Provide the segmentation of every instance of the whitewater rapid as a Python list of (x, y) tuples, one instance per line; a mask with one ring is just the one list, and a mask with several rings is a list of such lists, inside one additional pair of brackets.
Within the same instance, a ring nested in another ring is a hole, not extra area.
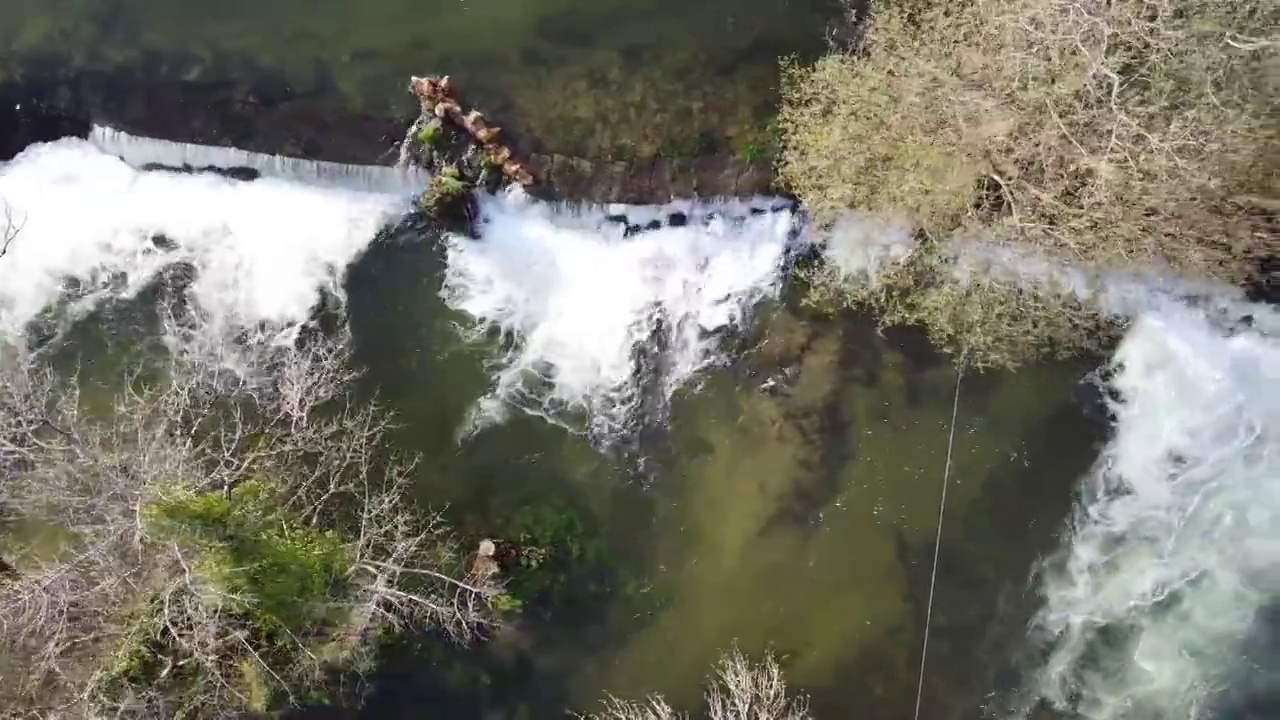
[(141, 171), (81, 139), (67, 139), (31, 147), (0, 169), (0, 207), (20, 230), (0, 265), (0, 332), (12, 338), (63, 296), (70, 278), (79, 289), (72, 312), (88, 311), (106, 296), (131, 297), (175, 263), (189, 263), (197, 271), (188, 293), (206, 320), (209, 332), (230, 332), (246, 328), (278, 333), (306, 319), (321, 290), (341, 296), (341, 273), (366, 247), (381, 228), (407, 208), (407, 199), (384, 193), (311, 187), (269, 177), (247, 183), (215, 175)]
[[(186, 340), (219, 352), (237, 344), (285, 341), (310, 313), (322, 293), (342, 300), (342, 276), (384, 228), (410, 209), (414, 191), (426, 183), (419, 171), (340, 165), (135, 137), (107, 128), (95, 128), (87, 141), (71, 138), (31, 147), (0, 169), (0, 201), (21, 231), (0, 267), (0, 333), (13, 338), (76, 287), (70, 309), (73, 316), (96, 307), (105, 297), (133, 297), (175, 263), (191, 265), (193, 279), (187, 293), (202, 326)], [(501, 418), (512, 408), (535, 413), (569, 427), (608, 436), (636, 418), (643, 409), (658, 412), (676, 390), (692, 381), (701, 370), (725, 358), (716, 345), (725, 334), (742, 327), (756, 303), (779, 289), (786, 250), (798, 226), (789, 203), (773, 199), (675, 202), (665, 206), (588, 207), (538, 203), (519, 192), (481, 199), (480, 237), (449, 236), (443, 242), (448, 261), (441, 294), (449, 305), (470, 320), (470, 334), (494, 332), (504, 338), (504, 351), (494, 359), (494, 392), (477, 403), (474, 428)], [(252, 182), (194, 170), (246, 168), (262, 173)]]
[[(1112, 437), (1081, 486), (1060, 550), (1037, 569), (1035, 584), (1043, 603), (1030, 625), (1031, 663), (1012, 717), (1027, 718), (1038, 702), (1087, 720), (1256, 720), (1280, 718), (1280, 313), (1274, 307), (1248, 302), (1239, 289), (1154, 268), (1109, 271), (1075, 268), (1020, 248), (970, 239), (949, 244), (950, 266), (959, 282), (990, 278), (1084, 301), (1129, 323), (1128, 331), (1101, 376), (1113, 421)], [(908, 258), (915, 247), (906, 225), (848, 216), (825, 233), (823, 251), (849, 282), (873, 284), (884, 270)]]
[[(1039, 585), (1045, 602), (1031, 628), (1048, 651), (1036, 675), (1035, 691), (1054, 705), (1096, 720), (1155, 720), (1216, 717), (1217, 703), (1251, 672), (1242, 647), (1263, 613), (1280, 601), (1280, 340), (1250, 331), (1228, 334), (1194, 310), (1170, 306), (1140, 316), (1113, 357), (1114, 436), (1084, 483), (1062, 552), (1045, 563)], [(1280, 663), (1274, 646), (1264, 651), (1266, 663)]]
[(673, 393), (693, 381), (701, 371), (727, 358), (719, 347), (725, 336), (745, 327), (757, 302), (776, 293), (783, 281), (785, 258), (798, 226), (793, 213), (770, 200), (676, 202), (664, 207), (581, 207), (537, 203), (517, 194), (483, 199), (479, 239), (453, 236), (447, 242), (448, 262), (443, 292), (446, 302), (475, 320), (472, 333), (494, 333), (507, 341), (497, 369), (493, 391), (477, 408), (474, 428), (502, 420), (509, 408), (519, 408), (604, 439), (617, 433), (644, 413), (657, 420)]

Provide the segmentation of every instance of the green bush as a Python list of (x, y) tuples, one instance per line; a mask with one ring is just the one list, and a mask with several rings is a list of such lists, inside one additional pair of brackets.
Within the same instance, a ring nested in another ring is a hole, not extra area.
[(240, 482), (231, 492), (176, 490), (149, 504), (143, 512), (156, 538), (195, 548), (197, 553), (192, 566), (233, 612), (242, 613), (263, 633), (287, 631), (298, 635), (319, 624), (343, 619), (330, 616), (333, 600), (346, 592), (346, 578), (350, 575), (352, 560), (348, 545), (337, 533), (306, 526), (281, 511), (276, 489), (269, 481), (253, 479)]

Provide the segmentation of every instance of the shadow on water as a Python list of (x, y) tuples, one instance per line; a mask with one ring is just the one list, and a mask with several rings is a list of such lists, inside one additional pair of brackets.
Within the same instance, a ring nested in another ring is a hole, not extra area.
[(66, 136), (86, 137), (90, 131), (89, 123), (82, 118), (77, 118), (51, 107), (50, 100), (42, 90), (27, 83), (9, 83), (0, 85), (0, 163), (9, 160), (31, 144), (53, 141)]
[[(1073, 490), (1101, 448), (1107, 429), (1061, 392), (1043, 417), (1023, 427), (1009, 459), (985, 470), (982, 495), (963, 510), (946, 518), (938, 560), (938, 575), (928, 650), (923, 716), (936, 718), (977, 719), (990, 699), (1013, 690), (1017, 684), (1015, 662), (1024, 638), (1027, 621), (1040, 602), (1029, 584), (1029, 572), (1039, 558), (1055, 550), (1073, 498)], [(1017, 376), (1000, 377), (997, 385), (979, 394), (971, 392), (965, 405), (976, 425), (986, 419), (999, 420), (1003, 410), (994, 404), (1003, 388), (1014, 386), (1013, 392), (1044, 402), (1054, 396), (1036, 392), (1034, 375), (1045, 371), (1036, 367)], [(907, 569), (914, 616), (924, 617), (935, 544), (903, 542), (899, 552)], [(1082, 372), (1088, 367), (1074, 364), (1066, 369)], [(963, 436), (957, 439), (957, 453), (964, 449)], [(973, 481), (957, 475), (955, 482)], [(916, 633), (915, 642), (922, 643), (923, 635)]]
[[(605, 690), (629, 698), (654, 690), (685, 706), (696, 707), (701, 681), (719, 652), (735, 642), (754, 654), (770, 646), (784, 655), (788, 678), (811, 694), (817, 717), (897, 718), (911, 716), (955, 379), (954, 370), (912, 331), (877, 333), (868, 317), (816, 320), (782, 309), (763, 321), (757, 345), (737, 371), (713, 378), (698, 396), (683, 399), (672, 424), (678, 449), (662, 481), (651, 488), (660, 508), (649, 552), (653, 584), (669, 597), (662, 608), (574, 682), (580, 708)], [(1054, 544), (1075, 483), (1093, 458), (1100, 431), (1071, 402), (1070, 390), (1085, 368), (1075, 364), (969, 376), (960, 407), (931, 641), (925, 717), (968, 717), (980, 710), (998, 667), (1018, 644), (1033, 601), (1023, 593), (1034, 558)]]

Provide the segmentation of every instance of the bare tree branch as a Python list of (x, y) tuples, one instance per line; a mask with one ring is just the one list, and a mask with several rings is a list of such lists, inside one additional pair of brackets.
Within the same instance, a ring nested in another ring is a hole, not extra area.
[(6, 202), (3, 219), (0, 223), (0, 258), (2, 258), (8, 251), (12, 243), (21, 231), (26, 222), (16, 223), (13, 216), (12, 209)]
[[(812, 720), (806, 698), (789, 698), (780, 666), (771, 652), (758, 664), (752, 664), (736, 647), (722, 656), (716, 667), (716, 673), (705, 689), (706, 717), (710, 720)], [(607, 696), (600, 711), (586, 716), (579, 715), (580, 720), (687, 720), (688, 715), (674, 710), (661, 696), (652, 695), (641, 701), (629, 701)]]
[[(28, 548), (9, 558), (14, 571), (0, 578), (0, 718), (76, 716), (171, 717), (180, 711), (196, 717), (234, 717), (260, 703), (253, 683), (291, 700), (334, 668), (346, 667), (366, 649), (381, 628), (440, 628), (462, 643), (498, 624), (491, 603), (503, 591), (492, 575), (464, 575), (462, 554), (437, 515), (418, 512), (407, 498), (417, 459), (390, 452), (386, 440), (392, 419), (376, 405), (356, 402), (351, 394), (352, 372), (345, 343), (313, 339), (275, 352), (261, 376), (239, 376), (201, 358), (172, 358), (161, 380), (129, 377), (109, 415), (85, 415), (76, 378), (62, 378), (29, 356), (0, 354), (0, 522), (33, 523), (56, 530), (55, 548)], [(169, 533), (153, 519), (153, 509), (177, 497), (232, 496), (243, 483), (268, 479), (272, 494), (263, 515), (341, 537), (347, 575), (334, 579), (342, 590), (301, 611), (326, 620), (301, 627), (273, 623), (270, 642), (263, 646), (263, 628), (253, 619), (262, 602), (209, 568), (207, 543), (191, 528)]]

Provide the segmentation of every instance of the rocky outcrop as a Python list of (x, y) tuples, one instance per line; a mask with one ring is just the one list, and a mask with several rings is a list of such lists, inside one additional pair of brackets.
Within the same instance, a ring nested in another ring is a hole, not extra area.
[(501, 129), (488, 124), (480, 111), (475, 109), (465, 112), (455, 95), (450, 77), (414, 77), (410, 81), (410, 91), (418, 97), (421, 105), (421, 116), (415, 125), (419, 132), (432, 132), (434, 128), (443, 129), (440, 123), (449, 122), (456, 131), (464, 132), (475, 148), (489, 164), (499, 169), (507, 180), (527, 187), (535, 184), (535, 178), (518, 158), (510, 145), (501, 141)]

